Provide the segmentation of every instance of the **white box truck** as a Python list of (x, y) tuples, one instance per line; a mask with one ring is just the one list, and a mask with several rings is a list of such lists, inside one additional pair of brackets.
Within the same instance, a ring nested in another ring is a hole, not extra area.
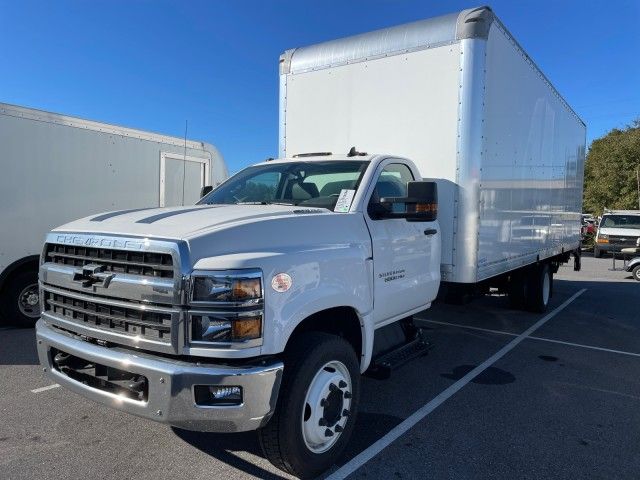
[(0, 180), (0, 322), (21, 326), (33, 326), (40, 314), (37, 285), (38, 262), (44, 237), (54, 226), (94, 212), (193, 204), (198, 200), (201, 186), (219, 184), (227, 178), (226, 166), (218, 150), (209, 144), (101, 123), (33, 109), (0, 103), (0, 162), (4, 170)]
[(41, 319), (36, 326), (40, 362), (55, 381), (70, 390), (108, 406), (185, 429), (225, 432), (257, 430), (264, 453), (277, 467), (303, 478), (314, 477), (335, 463), (349, 439), (357, 417), (361, 373), (380, 375), (427, 351), (427, 342), (411, 316), (429, 309), (443, 284), (456, 286), (453, 293), (497, 287), (509, 293), (515, 304), (537, 312), (548, 308), (554, 270), (579, 252), (585, 126), (487, 7), (285, 52), (281, 59), (280, 158), (247, 167), (205, 196), (196, 207), (163, 209), (87, 217), (54, 229), (47, 237), (40, 263)]

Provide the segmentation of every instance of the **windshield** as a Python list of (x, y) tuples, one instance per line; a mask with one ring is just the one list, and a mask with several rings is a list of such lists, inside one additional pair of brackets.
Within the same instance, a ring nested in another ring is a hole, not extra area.
[(341, 161), (290, 162), (269, 164), (250, 167), (235, 175), (200, 200), (197, 204), (283, 204), (327, 208), (333, 210), (342, 189), (356, 190), (369, 161)]
[(640, 229), (640, 215), (605, 215), (602, 219), (600, 227), (611, 228), (617, 228)]

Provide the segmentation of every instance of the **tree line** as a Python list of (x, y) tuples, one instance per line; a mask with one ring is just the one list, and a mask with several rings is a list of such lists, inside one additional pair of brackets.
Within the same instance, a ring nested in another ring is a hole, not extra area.
[(601, 138), (594, 140), (591, 144), (586, 158), (584, 180), (584, 211), (596, 215), (601, 215), (604, 209), (640, 209), (639, 200), (639, 182), (638, 178), (640, 165), (640, 119), (638, 119), (623, 129), (614, 129)]

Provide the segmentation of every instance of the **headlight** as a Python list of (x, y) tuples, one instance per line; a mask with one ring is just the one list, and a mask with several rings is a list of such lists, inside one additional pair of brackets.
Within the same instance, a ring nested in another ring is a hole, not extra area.
[(597, 242), (600, 243), (609, 243), (609, 235), (605, 234), (599, 234), (597, 237)]
[(252, 312), (246, 316), (233, 316), (228, 314), (204, 313), (199, 313), (191, 315), (192, 341), (201, 342), (241, 342), (260, 338), (262, 327), (262, 315), (257, 315)]
[(189, 320), (190, 339), (193, 344), (199, 346), (215, 346), (215, 344), (227, 344), (237, 343), (241, 349), (261, 344), (263, 315), (262, 274), (260, 270), (231, 270), (229, 271), (209, 271), (195, 272), (191, 278), (191, 286)]
[(228, 303), (251, 304), (258, 303), (262, 297), (262, 291), (261, 272), (254, 270), (248, 270), (246, 271), (212, 272), (206, 275), (195, 275), (193, 278), (192, 296), (191, 301), (201, 303)]

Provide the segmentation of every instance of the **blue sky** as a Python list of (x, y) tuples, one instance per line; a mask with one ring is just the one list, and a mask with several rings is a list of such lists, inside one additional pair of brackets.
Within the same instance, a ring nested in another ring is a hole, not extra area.
[[(476, 1), (379, 0), (355, 1), (256, 1), (234, 0), (200, 1), (0, 1), (0, 102), (17, 104), (137, 128), (182, 136), (186, 118), (189, 123), (189, 138), (207, 141), (219, 147), (232, 173), (249, 164), (277, 154), (278, 96), (278, 56), (286, 49), (451, 12), (481, 4)], [(640, 35), (636, 27), (640, 12), (640, 1), (495, 1), (489, 4), (540, 67), (587, 124), (589, 141), (640, 116)]]

